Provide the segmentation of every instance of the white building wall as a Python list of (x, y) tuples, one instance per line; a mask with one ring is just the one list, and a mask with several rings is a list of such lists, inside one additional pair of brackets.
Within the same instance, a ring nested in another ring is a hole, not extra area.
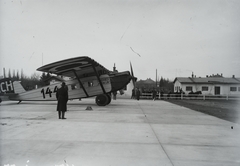
[(223, 95), (229, 95), (230, 91), (230, 85), (223, 85), (221, 86), (221, 90), (220, 94)]
[[(240, 95), (240, 84), (184, 84), (181, 83), (177, 80), (174, 85), (174, 92), (178, 92), (177, 91), (178, 88), (183, 90), (187, 95), (190, 91), (186, 91), (186, 87), (191, 86), (193, 92), (200, 91), (203, 93), (201, 94), (210, 95), (215, 95), (215, 87), (220, 87), (220, 95)], [(237, 90), (235, 91), (230, 91), (230, 87), (236, 87)], [(207, 91), (203, 91), (202, 88), (203, 87), (208, 87), (208, 89)]]
[[(229, 85), (228, 89), (229, 95), (240, 95), (240, 85)], [(236, 91), (230, 91), (230, 87), (236, 87)]]
[(182, 84), (177, 80), (174, 84), (174, 92), (175, 92), (179, 91), (182, 87)]
[[(187, 92), (186, 87), (192, 87), (192, 90), (193, 92), (200, 91), (203, 93), (201, 94), (210, 95), (214, 95), (216, 94), (215, 89), (215, 87), (219, 87), (220, 89), (220, 94), (218, 95), (240, 95), (240, 84), (234, 84), (228, 83), (222, 84), (204, 83), (205, 84), (195, 83), (182, 83), (177, 79), (174, 84), (174, 92), (176, 92), (180, 90), (181, 89), (187, 94), (192, 91), (188, 90)], [(230, 91), (231, 87), (233, 87), (232, 90), (231, 89)], [(203, 88), (203, 87), (207, 87), (208, 88)], [(233, 91), (234, 90), (236, 91)]]
[[(215, 92), (215, 88), (216, 86), (220, 87), (220, 95), (240, 95), (240, 91), (238, 91), (238, 87), (240, 87), (240, 85), (236, 84), (214, 84), (212, 89), (211, 94), (213, 94), (214, 96)], [(230, 87), (236, 87), (236, 91), (230, 91)]]
[[(209, 91), (202, 94), (209, 95), (215, 95), (215, 85), (211, 84), (208, 84), (208, 88), (209, 86), (208, 90)], [(220, 88), (220, 94), (221, 92), (221, 86)]]
[(174, 85), (174, 92), (177, 92), (177, 90), (183, 89), (181, 90), (187, 94), (191, 91), (186, 91), (186, 87), (189, 86), (193, 87), (192, 88), (192, 91), (195, 92), (196, 90), (196, 88), (194, 84), (184, 84), (186, 83), (183, 84), (181, 83), (177, 80)]
[[(199, 88), (198, 89), (200, 90), (197, 90), (202, 92), (202, 94), (207, 95), (213, 95), (214, 93), (214, 86), (211, 84), (199, 84)], [(207, 90), (204, 90), (203, 87), (207, 87)]]

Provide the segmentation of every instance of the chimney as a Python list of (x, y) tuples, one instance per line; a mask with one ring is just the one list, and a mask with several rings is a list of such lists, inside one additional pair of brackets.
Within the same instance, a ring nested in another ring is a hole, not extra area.
[(113, 71), (116, 71), (115, 62), (114, 64)]

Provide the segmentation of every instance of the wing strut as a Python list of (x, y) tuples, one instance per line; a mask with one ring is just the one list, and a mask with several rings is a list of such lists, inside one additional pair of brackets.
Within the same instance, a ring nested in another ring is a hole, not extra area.
[(86, 95), (86, 97), (90, 97), (89, 96), (85, 88), (79, 78), (75, 70), (73, 70), (73, 72), (77, 79), (81, 87)]
[(99, 82), (103, 92), (105, 95), (106, 92), (103, 86), (102, 81), (101, 81), (99, 76), (97, 72), (95, 67), (94, 66), (93, 64), (92, 66), (93, 68), (97, 78)]

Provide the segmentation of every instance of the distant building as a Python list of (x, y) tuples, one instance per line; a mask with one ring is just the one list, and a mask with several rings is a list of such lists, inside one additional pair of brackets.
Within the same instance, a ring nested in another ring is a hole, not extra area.
[(141, 88), (148, 91), (149, 90), (151, 90), (156, 87), (156, 82), (149, 78), (145, 79), (147, 80), (141, 80), (136, 82), (136, 87)]
[(150, 78), (145, 79), (147, 80), (143, 80), (137, 81), (137, 85), (141, 86), (142, 84), (142, 86), (147, 85), (152, 86), (150, 87), (154, 86), (154, 88), (156, 84), (157, 83)]
[(195, 78), (192, 74), (192, 77), (176, 77), (173, 83), (174, 83), (174, 92), (180, 91), (181, 90), (185, 92), (187, 94), (192, 91), (194, 92), (199, 91), (206, 95), (240, 95), (240, 78), (235, 78), (234, 74), (233, 77), (229, 78), (222, 77), (222, 75), (217, 75), (209, 76), (202, 78), (201, 77), (197, 78), (195, 75)]

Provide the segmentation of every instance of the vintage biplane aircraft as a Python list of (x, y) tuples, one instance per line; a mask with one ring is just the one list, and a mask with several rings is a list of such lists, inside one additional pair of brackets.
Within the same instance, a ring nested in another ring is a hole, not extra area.
[[(42, 66), (36, 70), (49, 73), (59, 76), (67, 77), (70, 79), (65, 82), (68, 88), (69, 99), (78, 99), (91, 97), (96, 96), (95, 100), (97, 105), (102, 106), (108, 105), (111, 101), (111, 93), (121, 90), (132, 80), (137, 79), (131, 75), (129, 71), (119, 72), (110, 71), (92, 59), (86, 56), (72, 58), (63, 60), (46, 65)], [(11, 92), (8, 94), (10, 100), (20, 101), (52, 101), (56, 100), (56, 95), (57, 89), (61, 87), (61, 83), (56, 83), (37, 89), (26, 91), (22, 86), (19, 81), (10, 82), (12, 81), (4, 78), (3, 81), (0, 81), (0, 88), (2, 93)]]

